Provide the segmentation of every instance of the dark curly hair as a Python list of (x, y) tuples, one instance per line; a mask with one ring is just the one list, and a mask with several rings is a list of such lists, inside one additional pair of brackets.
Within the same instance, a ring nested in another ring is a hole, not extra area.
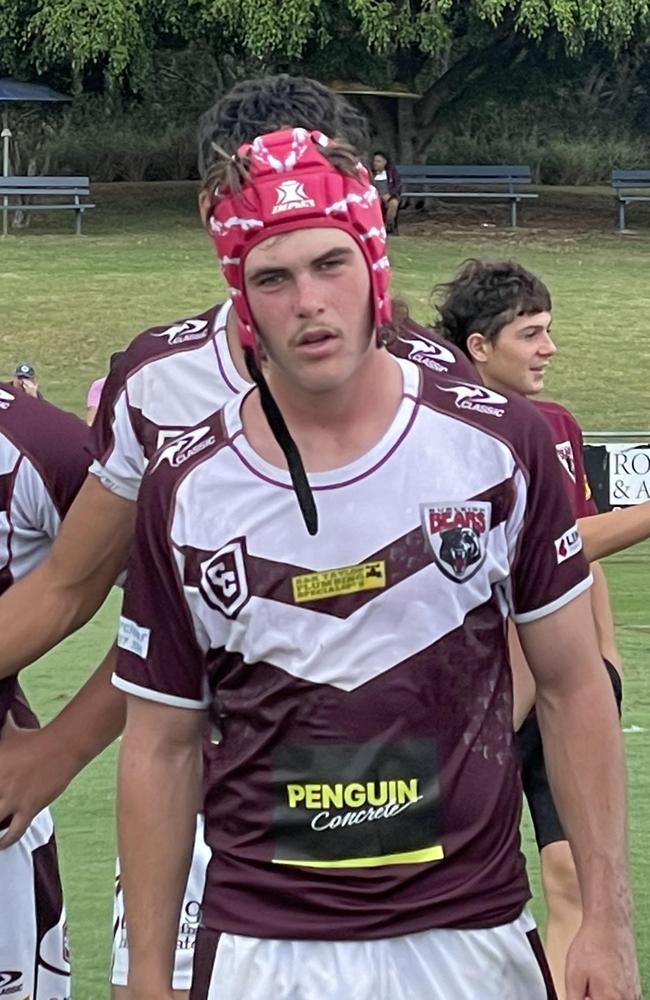
[(199, 166), (201, 177), (205, 176), (215, 158), (215, 150), (220, 149), (232, 154), (242, 143), (252, 141), (257, 135), (285, 127), (301, 127), (320, 130), (329, 136), (345, 140), (362, 156), (366, 153), (369, 143), (368, 121), (344, 97), (316, 81), (307, 77), (280, 74), (240, 82), (201, 117), (199, 125)]
[(514, 261), (488, 262), (469, 258), (451, 282), (435, 285), (432, 295), (439, 317), (437, 329), (468, 356), (467, 339), (473, 331), (482, 334), (488, 341), (495, 342), (502, 328), (517, 317), (552, 310), (551, 297), (547, 287), (539, 278)]

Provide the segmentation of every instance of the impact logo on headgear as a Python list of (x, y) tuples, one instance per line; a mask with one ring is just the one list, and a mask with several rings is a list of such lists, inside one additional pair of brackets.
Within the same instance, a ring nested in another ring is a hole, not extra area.
[(447, 578), (455, 582), (465, 582), (475, 575), (484, 563), (487, 553), (487, 542), (491, 521), (491, 506), (490, 502), (474, 501), (461, 502), (443, 501), (438, 503), (422, 504), (421, 511), (423, 529), (437, 566)]
[(315, 203), (314, 199), (308, 197), (305, 191), (303, 183), (295, 180), (288, 180), (281, 183), (277, 188), (277, 204), (271, 209), (274, 215), (297, 209), (311, 208), (315, 207)]

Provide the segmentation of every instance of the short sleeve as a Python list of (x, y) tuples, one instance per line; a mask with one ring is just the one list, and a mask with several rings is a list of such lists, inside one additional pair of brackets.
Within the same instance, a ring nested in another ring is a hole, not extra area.
[(588, 589), (591, 584), (589, 568), (582, 551), (582, 542), (563, 480), (563, 475), (550, 434), (542, 418), (533, 412), (533, 423), (527, 435), (527, 453), (525, 461), (517, 476), (519, 500), (511, 515), (510, 532), (519, 520), (511, 570), (511, 598), (513, 619), (517, 624), (532, 621), (554, 612)]
[(138, 436), (134, 427), (128, 399), (127, 367), (118, 363), (109, 374), (100, 398), (98, 411), (91, 430), (89, 448), (93, 461), (89, 471), (98, 478), (107, 489), (128, 500), (136, 500), (147, 463), (143, 445)]
[(202, 646), (185, 599), (177, 562), (178, 556), (167, 534), (168, 506), (151, 476), (146, 476), (138, 506), (135, 535), (128, 569), (118, 639), (119, 657), (112, 683), (124, 692), (172, 706), (193, 709), (205, 709), (209, 703), (205, 670), (205, 652), (208, 644), (204, 637)]

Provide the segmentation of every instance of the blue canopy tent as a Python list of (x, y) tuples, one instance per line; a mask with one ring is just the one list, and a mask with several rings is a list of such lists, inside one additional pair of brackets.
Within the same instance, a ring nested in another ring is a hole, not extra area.
[[(52, 89), (45, 85), (28, 83), (16, 80), (10, 77), (0, 78), (0, 104), (2, 104), (2, 129), (1, 134), (3, 149), (3, 165), (2, 176), (8, 176), (10, 165), (10, 144), (12, 135), (9, 125), (9, 114), (8, 107), (9, 103), (64, 102), (70, 101), (71, 98)], [(7, 199), (6, 196), (3, 200), (3, 235), (7, 234)]]

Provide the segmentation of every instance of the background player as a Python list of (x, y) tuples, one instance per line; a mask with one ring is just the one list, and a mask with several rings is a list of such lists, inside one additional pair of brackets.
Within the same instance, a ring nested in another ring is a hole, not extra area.
[[(541, 280), (514, 261), (488, 262), (469, 260), (453, 281), (436, 288), (441, 327), (447, 337), (473, 360), (487, 389), (498, 393), (511, 391), (532, 399), (543, 390), (546, 370), (557, 349), (551, 335), (551, 297)], [(534, 697), (534, 683), (513, 634), (512, 656), (515, 685), (515, 719), (522, 762), (523, 780), (540, 853), (542, 882), (548, 911), (546, 951), (560, 997), (564, 997), (564, 973), (568, 949), (583, 919), (580, 892), (571, 850), (554, 805), (547, 776), (540, 733), (535, 715), (525, 718)], [(588, 518), (597, 513), (582, 464), (582, 431), (570, 411), (551, 401), (534, 401), (550, 428), (562, 473), (562, 478), (576, 518)], [(598, 563), (591, 563), (594, 582), (590, 597), (601, 651), (620, 703), (620, 659), (615, 640), (613, 620), (605, 576)]]
[[(243, 344), (264, 353), (267, 384), (289, 431), (281, 433), (265, 392), (251, 391), (195, 430), (180, 462), (173, 442), (151, 463), (140, 492), (136, 542), (127, 585), (117, 683), (128, 695), (128, 717), (120, 755), (119, 825), (133, 963), (130, 987), (134, 1000), (168, 996), (171, 942), (188, 856), (197, 783), (197, 752), (208, 709), (223, 735), (211, 762), (205, 833), (212, 846), (192, 1000), (308, 996), (426, 996), (434, 1000), (552, 996), (530, 948), (518, 848), (519, 794), (516, 759), (511, 750), (510, 675), (502, 622), (509, 601), (538, 684), (540, 722), (550, 741), (552, 774), (578, 856), (586, 904), (583, 926), (572, 948), (571, 995), (578, 1000), (638, 997), (626, 888), (620, 733), (595, 639), (579, 536), (560, 560), (556, 543), (573, 537), (575, 523), (563, 492), (557, 459), (543, 422), (523, 400), (489, 397), (378, 350), (385, 334), (387, 274), (377, 199), (345, 150), (289, 130), (260, 138), (217, 173), (212, 228), (234, 299)], [(299, 448), (316, 502), (320, 531), (309, 534), (287, 471), (288, 435)], [(596, 710), (604, 738), (585, 752), (592, 723), (585, 709)], [(303, 192), (289, 215), (274, 212), (289, 190)], [(412, 799), (393, 800), (408, 774)]]
[[(49, 549), (62, 519), (84, 480), (88, 463), (86, 427), (78, 418), (7, 384), (0, 386), (0, 593), (6, 592), (15, 582), (31, 570)], [(9, 849), (0, 853), (0, 955), (3, 994), (25, 996), (38, 1000), (70, 1000), (70, 972), (63, 900), (52, 818), (48, 808), (36, 814), (20, 837)], [(16, 739), (20, 728), (33, 729), (38, 724), (15, 677), (0, 679), (0, 738), (4, 746)], [(11, 818), (0, 809), (0, 833)]]

